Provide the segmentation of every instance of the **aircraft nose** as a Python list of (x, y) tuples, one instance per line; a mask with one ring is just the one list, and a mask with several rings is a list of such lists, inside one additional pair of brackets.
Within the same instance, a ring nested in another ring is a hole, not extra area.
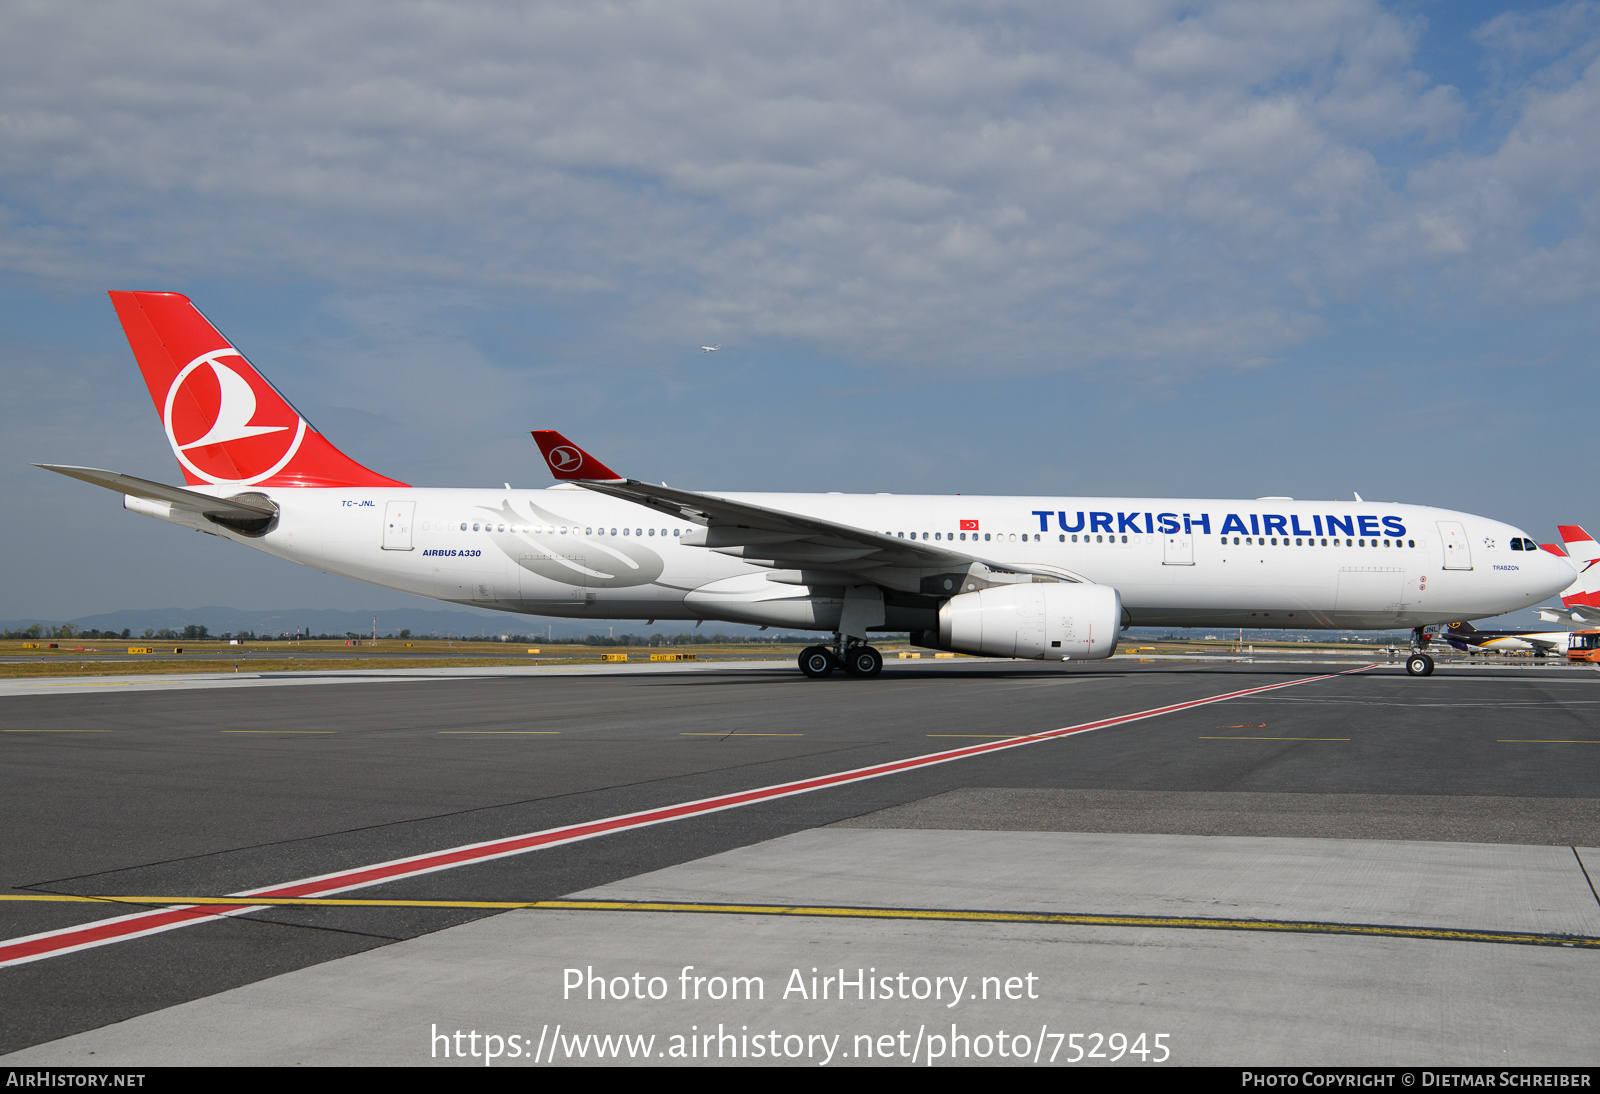
[(1548, 585), (1548, 591), (1545, 595), (1553, 595), (1565, 589), (1577, 580), (1577, 571), (1570, 561), (1546, 552), (1541, 552), (1547, 560), (1542, 576), (1546, 579), (1540, 586)]

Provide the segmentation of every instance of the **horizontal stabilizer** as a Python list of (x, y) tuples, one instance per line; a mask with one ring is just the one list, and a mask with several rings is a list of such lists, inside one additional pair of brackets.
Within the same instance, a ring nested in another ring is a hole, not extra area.
[(1573, 604), (1558, 608), (1547, 607), (1539, 609), (1540, 618), (1548, 622), (1569, 623), (1592, 626), (1600, 623), (1600, 608), (1581, 604)]
[(166, 502), (176, 507), (211, 517), (229, 517), (240, 520), (269, 519), (277, 514), (274, 507), (233, 499), (224, 499), (107, 470), (65, 465), (34, 464), (35, 466), (97, 485), (116, 492), (154, 501)]

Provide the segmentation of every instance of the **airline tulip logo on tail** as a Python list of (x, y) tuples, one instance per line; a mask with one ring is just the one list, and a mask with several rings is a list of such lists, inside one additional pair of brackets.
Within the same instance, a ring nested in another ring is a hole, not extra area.
[(205, 482), (222, 485), (251, 485), (270, 478), (288, 466), (304, 440), (308, 424), (279, 394), (263, 381), (235, 349), (227, 346), (198, 356), (179, 371), (166, 394), (162, 421), (176, 457), (187, 470)]
[(548, 455), (548, 462), (554, 470), (565, 473), (574, 473), (583, 464), (583, 456), (580, 451), (570, 446), (559, 446), (551, 449)]

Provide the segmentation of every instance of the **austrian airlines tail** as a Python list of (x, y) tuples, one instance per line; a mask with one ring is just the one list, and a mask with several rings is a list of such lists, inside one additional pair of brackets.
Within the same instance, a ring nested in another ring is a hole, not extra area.
[(1577, 578), (1561, 595), (1562, 602), (1569, 608), (1600, 608), (1600, 544), (1579, 525), (1559, 525), (1558, 529), (1571, 562), (1577, 572)]
[(167, 292), (114, 292), (109, 293), (188, 485), (307, 487), (405, 487), (356, 463), (328, 442), (205, 318), (184, 295)]

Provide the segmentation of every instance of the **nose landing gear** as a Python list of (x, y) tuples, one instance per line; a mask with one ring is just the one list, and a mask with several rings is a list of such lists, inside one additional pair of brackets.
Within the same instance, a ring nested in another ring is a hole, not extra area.
[(1406, 660), (1406, 672), (1412, 676), (1427, 676), (1433, 673), (1435, 666), (1433, 659), (1423, 651), (1429, 641), (1429, 636), (1424, 627), (1417, 627), (1412, 630), (1412, 649)]

